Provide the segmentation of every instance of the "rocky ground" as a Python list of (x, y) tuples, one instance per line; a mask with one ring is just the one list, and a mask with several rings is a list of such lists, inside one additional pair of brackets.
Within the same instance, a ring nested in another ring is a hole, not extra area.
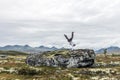
[[(101, 54), (102, 55), (96, 55), (95, 61), (94, 65), (93, 65), (89, 67), (74, 68), (72, 67), (68, 68), (64, 67), (55, 67), (39, 66), (31, 66), (26, 64), (25, 61), (25, 60), (27, 56), (10, 56), (6, 59), (4, 59), (0, 60), (0, 80), (120, 80), (120, 55), (115, 56), (111, 55), (108, 55), (106, 58), (105, 56)], [(50, 55), (49, 57), (51, 57)]]

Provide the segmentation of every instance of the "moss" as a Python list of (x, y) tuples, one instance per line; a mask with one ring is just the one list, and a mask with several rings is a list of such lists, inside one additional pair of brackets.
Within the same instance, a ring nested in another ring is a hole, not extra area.
[(48, 58), (52, 58), (57, 55), (61, 55), (65, 58), (66, 58), (70, 57), (69, 52), (70, 54), (69, 50), (58, 50), (54, 51), (44, 52), (41, 56)]

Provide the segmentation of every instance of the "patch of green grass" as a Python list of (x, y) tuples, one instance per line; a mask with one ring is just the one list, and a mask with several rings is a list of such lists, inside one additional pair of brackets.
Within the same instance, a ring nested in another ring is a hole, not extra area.
[(29, 67), (20, 67), (22, 68), (18, 69), (18, 74), (21, 75), (37, 75), (41, 72), (37, 71), (35, 70), (37, 69), (33, 69)]
[(112, 57), (120, 57), (120, 54), (112, 54)]
[(0, 55), (10, 55), (14, 56), (19, 55), (29, 55), (27, 53), (16, 51), (0, 51)]

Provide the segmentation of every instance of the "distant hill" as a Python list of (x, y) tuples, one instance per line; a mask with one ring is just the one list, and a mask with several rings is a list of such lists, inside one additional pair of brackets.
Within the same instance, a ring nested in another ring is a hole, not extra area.
[(23, 45), (25, 46), (19, 45), (7, 45), (3, 47), (0, 47), (0, 50), (8, 51), (9, 50), (18, 51), (30, 53), (36, 53), (40, 52), (49, 51), (59, 50), (59, 49), (53, 46), (54, 47), (48, 47), (42, 46), (36, 47), (32, 47), (28, 45)]
[(107, 48), (104, 48), (103, 48), (96, 51), (96, 53), (103, 53), (104, 51), (104, 49), (107, 49), (107, 52), (110, 53), (120, 53), (120, 48), (116, 46), (111, 46)]
[(19, 55), (29, 55), (27, 53), (16, 51), (0, 51), (0, 55), (10, 55), (14, 56)]

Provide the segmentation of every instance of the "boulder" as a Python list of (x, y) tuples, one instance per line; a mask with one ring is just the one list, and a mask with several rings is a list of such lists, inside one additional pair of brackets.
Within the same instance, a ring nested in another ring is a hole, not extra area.
[(29, 55), (26, 59), (26, 63), (32, 66), (45, 66), (60, 67), (65, 67), (69, 68), (73, 67), (75, 68), (84, 67), (88, 67), (93, 65), (94, 64), (95, 56), (94, 50), (88, 49), (79, 49), (75, 50), (62, 50), (52, 51), (44, 52), (40, 54)]

